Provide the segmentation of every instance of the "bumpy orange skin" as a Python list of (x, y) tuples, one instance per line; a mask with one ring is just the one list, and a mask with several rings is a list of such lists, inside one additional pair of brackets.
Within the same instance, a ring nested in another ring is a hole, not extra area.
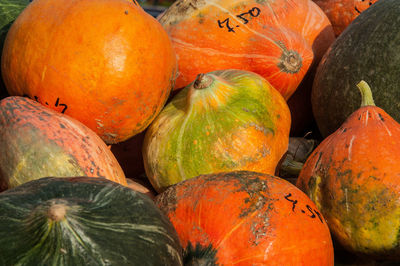
[(336, 36), (340, 35), (340, 34), (356, 17), (373, 4), (379, 0), (313, 0), (326, 14), (331, 22)]
[(338, 130), (328, 137), (315, 149), (306, 162), (300, 174), (296, 185), (308, 195), (316, 204), (327, 220), (332, 233), (344, 247), (354, 252), (384, 258), (394, 257), (398, 259), (400, 255), (398, 234), (400, 227), (400, 205), (399, 201), (400, 189), (400, 166), (399, 162), (400, 154), (400, 125), (380, 108), (373, 106), (365, 106), (355, 111)]
[(58, 177), (79, 176), (102, 177), (121, 184), (127, 185), (124, 173), (118, 162), (105, 143), (91, 130), (78, 121), (72, 118), (54, 111), (28, 98), (16, 96), (11, 96), (3, 99), (0, 103), (0, 189), (7, 189), (38, 178), (51, 176)]
[(26, 95), (55, 110), (63, 112), (80, 121), (97, 133), (108, 143), (118, 143), (144, 130), (158, 113), (166, 101), (176, 77), (176, 58), (169, 37), (158, 21), (148, 14), (136, 2), (121, 0), (94, 0), (90, 1), (76, 0), (60, 1), (38, 0), (33, 2), (24, 10), (11, 27), (5, 42), (2, 59), (2, 71), (5, 84), (10, 95)]
[[(291, 96), (305, 75), (313, 59), (313, 42), (325, 26), (326, 21), (318, 19), (322, 12), (318, 14), (311, 8), (308, 0), (296, 1), (285, 0), (275, 1), (258, 1), (252, 0), (240, 1), (236, 0), (192, 1), (178, 0), (167, 11), (158, 18), (171, 37), (178, 59), (179, 70), (175, 89), (179, 89), (189, 84), (199, 74), (224, 69), (241, 69), (250, 71), (260, 74), (266, 79), (287, 99)], [(307, 20), (313, 21), (312, 25), (304, 26)], [(296, 55), (285, 61), (285, 57), (289, 54)], [(314, 13), (318, 15), (314, 18)]]
[(333, 265), (333, 247), (328, 226), (312, 201), (303, 193), (293, 185), (282, 179), (269, 175), (244, 171), (204, 175), (179, 183), (156, 196), (156, 203), (169, 218), (177, 231), (186, 255), (184, 261), (193, 263), (188, 265), (322, 265), (326, 266)]

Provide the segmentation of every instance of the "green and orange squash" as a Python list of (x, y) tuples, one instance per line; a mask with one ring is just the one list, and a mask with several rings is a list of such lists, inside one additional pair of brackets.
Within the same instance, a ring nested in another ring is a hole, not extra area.
[(79, 176), (103, 177), (126, 186), (126, 179), (123, 171), (115, 157), (105, 143), (91, 130), (78, 121), (68, 116), (52, 110), (26, 97), (10, 96), (0, 101), (0, 190), (12, 188), (32, 180), (48, 176), (60, 177)]
[(399, 162), (400, 154), (400, 124), (379, 107), (375, 106), (369, 86), (364, 81), (358, 84), (363, 95), (361, 107), (351, 114), (343, 125), (324, 140), (313, 152), (307, 160), (297, 180), (297, 186), (307, 194), (315, 203), (326, 219), (333, 235), (343, 247), (352, 252), (371, 258), (400, 260), (400, 242), (399, 238), (400, 224), (400, 204), (399, 200), (400, 188), (400, 166)]
[(333, 266), (333, 246), (328, 226), (323, 217), (310, 199), (295, 186), (284, 180), (274, 176), (248, 171), (236, 171), (216, 174), (203, 175), (184, 181), (169, 188), (156, 197), (156, 204), (169, 218), (177, 231), (181, 244), (184, 249), (184, 259), (185, 265), (236, 265), (240, 266), (251, 265), (304, 265)]
[(236, 170), (248, 170), (271, 174), (275, 173), (276, 166), (288, 147), (290, 123), (290, 113), (284, 98), (266, 80), (256, 73), (240, 70), (222, 70), (199, 75), (196, 80), (179, 92), (163, 110), (146, 131), (143, 147), (143, 157), (146, 174), (155, 189), (159, 192), (171, 185), (199, 175)]
[(176, 77), (176, 56), (167, 33), (156, 19), (144, 11), (135, 1), (115, 0), (96, 0), (92, 1), (76, 0), (35, 0), (25, 8), (12, 25), (7, 35), (2, 55), (1, 70), (5, 85), (10, 95), (27, 96), (57, 111), (62, 112), (80, 121), (98, 134), (108, 143), (117, 143), (125, 140), (144, 130), (161, 110), (168, 97)]
[(111, 181), (102, 178), (80, 177), (61, 178), (48, 177), (26, 183), (18, 187), (0, 193), (0, 265), (7, 265), (169, 265), (178, 266), (182, 265), (182, 251), (176, 231), (166, 216), (161, 212), (150, 198), (140, 193)]
[(361, 13), (336, 40), (327, 51), (318, 67), (315, 77), (311, 97), (312, 107), (316, 122), (323, 137), (330, 135), (342, 125), (349, 115), (358, 109), (361, 95), (353, 87), (361, 80), (365, 80), (371, 87), (375, 102), (380, 107), (396, 120), (400, 121), (399, 103), (400, 95), (400, 77), (399, 72), (400, 58), (398, 54), (400, 47), (400, 36), (398, 32), (400, 28), (400, 6), (398, 0), (386, 0), (377, 2)]

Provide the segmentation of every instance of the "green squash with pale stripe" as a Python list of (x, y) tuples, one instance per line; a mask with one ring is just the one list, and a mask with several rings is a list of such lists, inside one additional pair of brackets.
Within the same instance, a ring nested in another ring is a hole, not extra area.
[(149, 197), (145, 195), (103, 178), (85, 177), (57, 178), (49, 177), (27, 182), (17, 187), (0, 193), (0, 265), (77, 265), (166, 265), (177, 266), (182, 265), (182, 250), (175, 230), (164, 214), (160, 211)]
[(274, 88), (262, 77), (256, 73), (240, 70), (229, 69), (200, 74), (194, 81), (174, 96), (146, 131), (143, 147), (143, 157), (146, 174), (154, 188), (159, 192), (163, 191), (168, 187), (179, 182), (199, 175), (237, 170), (246, 170), (269, 174), (274, 174), (278, 163), (288, 147), (290, 124), (290, 112), (286, 102), (279, 92)]

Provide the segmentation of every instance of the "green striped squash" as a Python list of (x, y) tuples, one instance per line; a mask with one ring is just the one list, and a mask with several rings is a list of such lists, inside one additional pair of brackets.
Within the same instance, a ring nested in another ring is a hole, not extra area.
[(47, 177), (25, 183), (17, 187), (0, 193), (0, 265), (103, 265), (171, 265), (175, 266), (182, 265), (181, 249), (175, 229), (150, 198), (145, 195), (103, 178), (81, 177), (61, 178)]

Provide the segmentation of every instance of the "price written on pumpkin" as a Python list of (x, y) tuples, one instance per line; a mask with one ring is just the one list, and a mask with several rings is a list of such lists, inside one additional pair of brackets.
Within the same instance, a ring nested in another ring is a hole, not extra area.
[[(243, 22), (243, 24), (247, 24), (250, 20), (251, 19), (259, 16), (261, 12), (260, 8), (254, 7), (252, 8), (246, 12), (245, 12), (235, 16)], [(231, 21), (230, 18), (227, 18), (223, 20), (217, 20), (219, 28), (225, 28), (229, 31), (227, 32), (231, 32), (235, 33), (235, 28), (240, 27), (240, 25), (236, 24), (237, 25), (232, 25), (235, 23)]]
[(292, 194), (290, 193), (284, 196), (284, 198), (289, 202), (292, 204), (292, 211), (294, 212), (299, 211), (303, 214), (313, 219), (314, 219), (318, 218), (322, 224), (323, 222), (324, 224), (324, 220), (321, 215), (320, 212), (310, 206), (311, 205), (306, 204), (305, 207), (306, 208), (303, 208), (297, 204), (299, 204), (298, 200), (292, 198)]
[[(60, 98), (57, 98), (53, 105), (55, 106), (53, 107), (62, 107), (61, 113), (65, 113), (65, 111), (66, 111), (68, 107), (67, 105), (60, 102)], [(46, 100), (43, 104), (42, 100), (41, 102), (38, 96), (33, 96), (33, 99), (38, 102), (47, 106), (51, 106), (50, 105)], [(25, 95), (22, 96), (26, 97), (31, 98), (30, 96), (25, 94)]]
[(364, 9), (365, 11), (365, 7), (362, 7), (358, 6), (358, 3), (362, 2), (361, 3), (367, 2), (368, 3), (368, 7), (374, 4), (377, 0), (368, 0), (370, 1), (363, 0), (359, 0), (359, 1), (354, 3), (355, 5), (354, 7), (356, 12), (360, 14), (361, 14)]

